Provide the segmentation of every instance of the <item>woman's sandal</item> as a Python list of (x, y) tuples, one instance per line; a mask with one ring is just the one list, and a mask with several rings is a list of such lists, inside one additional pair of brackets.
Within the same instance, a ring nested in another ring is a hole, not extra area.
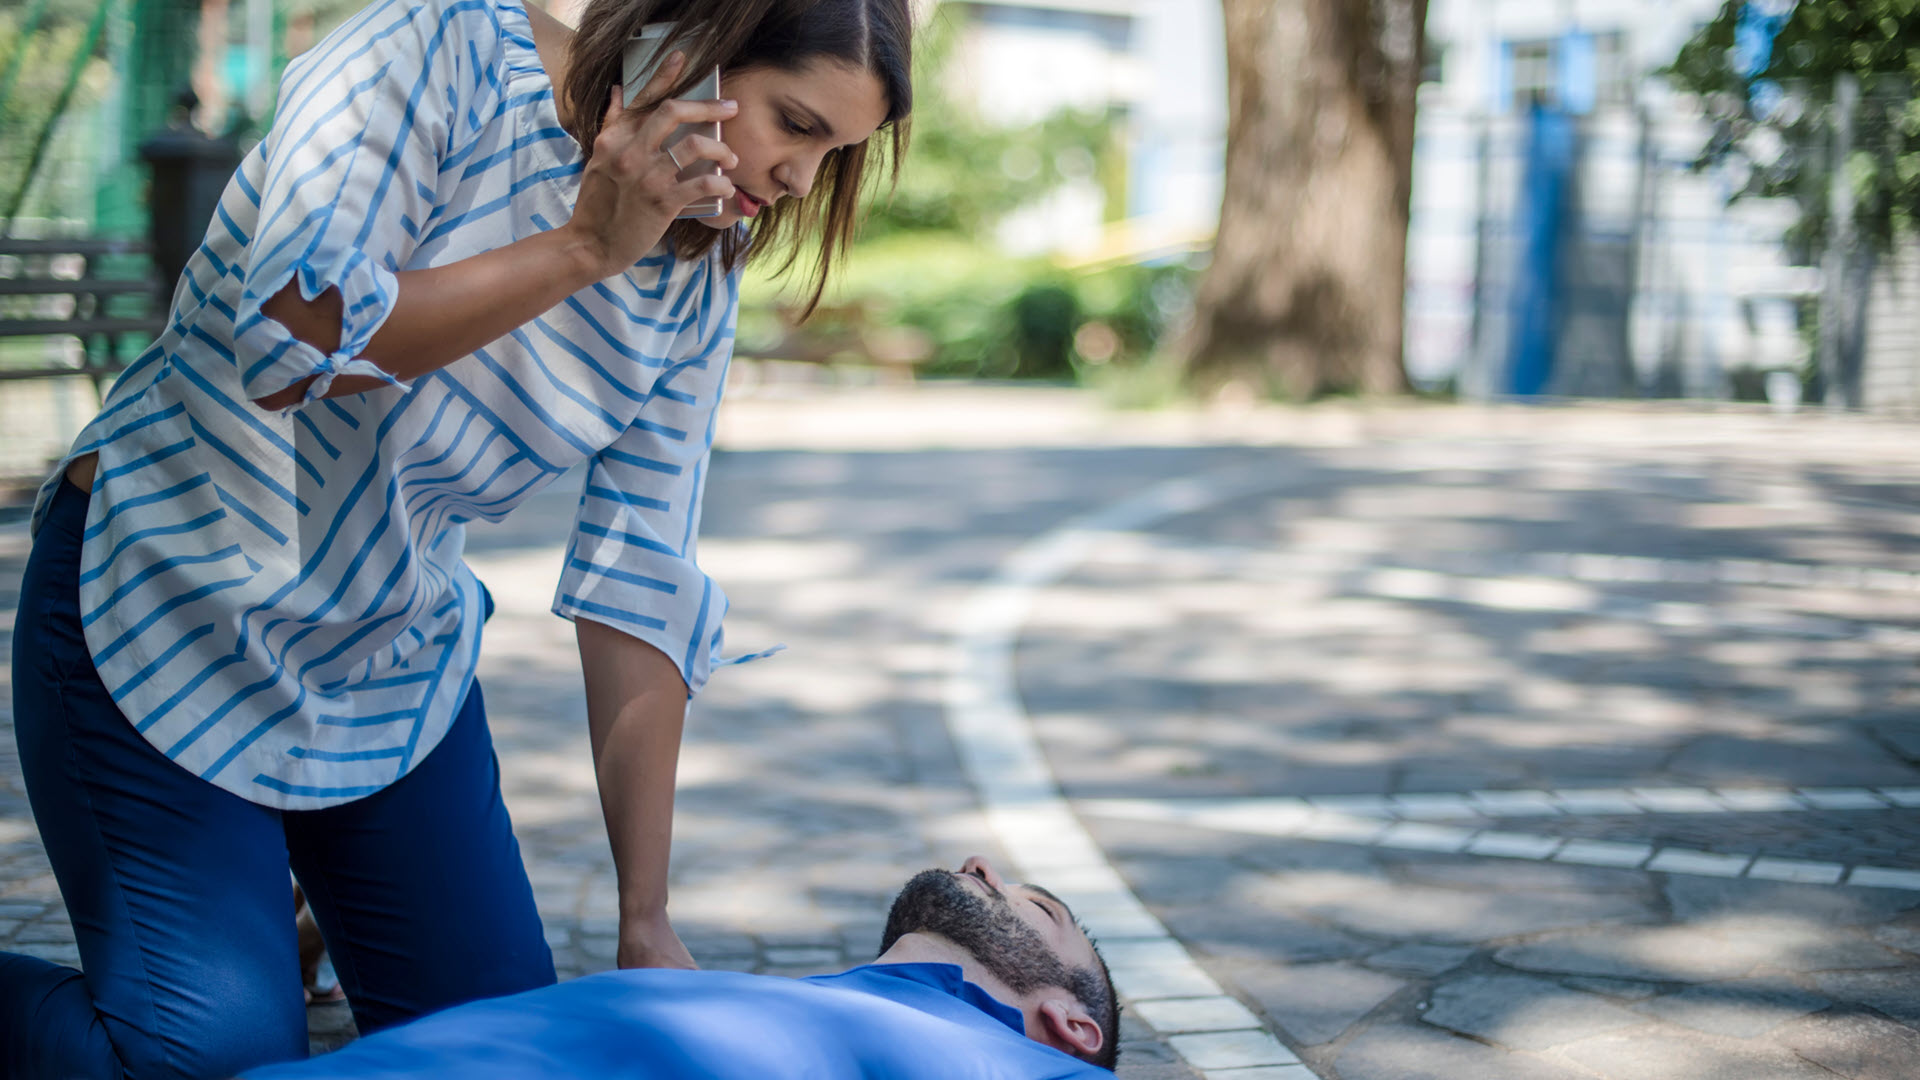
[(345, 1000), (345, 993), (327, 955), (323, 939), (302, 892), (295, 885), (296, 915), (300, 964), (305, 1000), (308, 1005), (338, 1002)]

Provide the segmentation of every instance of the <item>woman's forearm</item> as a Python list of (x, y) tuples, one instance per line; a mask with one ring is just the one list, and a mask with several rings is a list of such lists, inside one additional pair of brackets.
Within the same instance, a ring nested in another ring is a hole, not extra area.
[[(636, 263), (660, 239), (686, 205), (702, 199), (733, 197), (734, 185), (719, 170), (679, 179), (691, 161), (710, 161), (727, 170), (738, 165), (738, 157), (722, 143), (709, 139), (680, 141), (694, 157), (682, 161), (663, 148), (670, 134), (686, 123), (722, 123), (736, 115), (737, 102), (670, 100), (636, 109), (623, 107), (620, 87), (612, 87), (605, 120), (583, 172), (572, 216), (565, 225), (445, 266), (397, 273), (399, 288), (391, 311), (360, 356), (403, 381), (435, 371), (523, 326), (571, 294)], [(335, 288), (308, 302), (292, 282), (262, 304), (262, 313), (284, 325), (293, 336), (330, 355), (340, 347), (343, 299)], [(648, 102), (661, 101), (687, 59), (677, 51), (658, 71), (641, 96)], [(254, 401), (263, 408), (282, 409), (303, 401), (315, 375)], [(385, 385), (377, 376), (335, 377), (325, 396), (359, 393)]]
[(687, 701), (686, 686), (673, 662), (652, 646), (612, 628), (584, 619), (575, 623), (585, 677), (589, 728), (598, 786), (615, 863), (622, 920), (664, 919), (672, 828), (675, 776)]
[[(439, 267), (397, 272), (398, 290), (390, 313), (361, 355), (403, 381), (427, 374), (490, 344), (556, 306), (569, 295), (605, 277), (599, 252), (565, 228), (542, 232), (497, 249)], [(295, 281), (262, 304), (262, 313), (284, 325), (293, 336), (331, 355), (340, 345), (343, 301), (338, 289), (330, 289), (309, 302), (301, 297)], [(303, 401), (312, 375), (288, 388), (255, 400), (263, 408), (280, 409)], [(374, 376), (348, 375), (335, 378), (326, 396), (360, 393), (386, 384)]]

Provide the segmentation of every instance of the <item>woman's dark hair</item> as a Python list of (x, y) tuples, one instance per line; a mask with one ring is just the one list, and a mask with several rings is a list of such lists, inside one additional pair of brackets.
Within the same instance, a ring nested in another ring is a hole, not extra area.
[[(570, 48), (568, 69), (559, 92), (570, 133), (590, 156), (613, 88), (622, 83), (623, 50), (644, 25), (668, 21), (677, 24), (663, 51), (682, 50), (688, 57), (681, 82), (668, 96), (683, 94), (716, 65), (724, 72), (766, 67), (794, 73), (821, 58), (869, 71), (878, 79), (887, 97), (885, 152), (891, 179), (896, 180), (906, 146), (912, 101), (910, 0), (591, 0), (583, 13)], [(675, 222), (666, 235), (676, 254), (688, 258), (704, 256), (717, 243), (729, 271), (751, 251), (756, 255), (785, 250), (778, 273), (789, 271), (800, 257), (802, 241), (817, 232), (821, 242), (808, 285), (807, 315), (817, 307), (836, 257), (853, 239), (870, 162), (876, 157), (875, 138), (828, 153), (806, 199), (767, 206), (754, 220), (750, 240), (733, 230), (714, 230), (696, 221)]]

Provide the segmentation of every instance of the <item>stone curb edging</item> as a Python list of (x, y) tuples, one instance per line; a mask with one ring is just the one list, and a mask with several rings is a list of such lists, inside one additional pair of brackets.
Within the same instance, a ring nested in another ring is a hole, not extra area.
[(1920, 788), (1728, 789), (1644, 788), (1549, 791), (1498, 791), (1369, 796), (1085, 800), (1079, 805), (1082, 813), (1125, 820), (1174, 824), (1223, 831), (1390, 848), (1706, 876), (1920, 891), (1920, 870), (1775, 857), (1763, 852), (1712, 852), (1674, 846), (1565, 838), (1541, 834), (1431, 823), (1449, 817), (1569, 816), (1656, 813), (1723, 813), (1828, 810), (1882, 810), (1920, 806)]
[(1270, 472), (1239, 469), (1168, 482), (1072, 522), (1015, 550), (963, 609), (952, 645), (952, 665), (945, 690), (945, 716), (963, 767), (980, 797), (989, 824), (1022, 877), (1040, 881), (1066, 901), (1101, 944), (1119, 994), (1186, 1062), (1211, 1080), (1311, 1080), (1315, 1075), (1247, 1010), (1223, 990), (1136, 897), (1071, 810), (1049, 768), (1015, 690), (1012, 652), (1035, 591), (1057, 581), (1083, 561), (1102, 537), (1273, 486)]

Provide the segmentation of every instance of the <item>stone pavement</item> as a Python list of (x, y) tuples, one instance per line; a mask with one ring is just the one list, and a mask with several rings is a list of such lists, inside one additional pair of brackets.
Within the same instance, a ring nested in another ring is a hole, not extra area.
[[(1071, 391), (933, 388), (762, 396), (730, 402), (709, 487), (702, 560), (733, 596), (729, 652), (788, 644), (779, 657), (720, 672), (694, 709), (681, 770), (673, 887), (674, 919), (703, 965), (792, 974), (836, 969), (871, 956), (890, 892), (913, 870), (1003, 848), (949, 725), (953, 642), (968, 604), (1022, 546), (1167, 482), (1198, 493), (1165, 514), (1101, 534), (1043, 580), (1035, 576), (1010, 649), (1017, 703), (1080, 825), (1176, 943), (1167, 970), (1191, 957), (1230, 999), (1147, 993), (1129, 1012), (1122, 1076), (1148, 1078), (1912, 1077), (1920, 1048), (1920, 725), (1915, 686), (1920, 518), (1908, 428), (1862, 421), (1636, 408), (1252, 410), (1228, 414), (1107, 415)], [(498, 599), (482, 666), (509, 801), (563, 976), (610, 967), (615, 892), (591, 774), (570, 628), (546, 612), (575, 495), (565, 482), (504, 523), (471, 532), (470, 560)], [(9, 738), (0, 737), (0, 946), (72, 961), (71, 935), (33, 834)], [(0, 629), (9, 626), (25, 529), (0, 526)], [(1152, 968), (1124, 932), (1107, 936), (1129, 972)], [(339, 1014), (315, 1010), (323, 1043)]]
[(1407, 416), (1393, 437), (1293, 453), (1278, 450), (1266, 478), (1222, 480), (1223, 497), (1142, 528), (1107, 535), (1073, 571), (1036, 593), (1019, 650), (1019, 696), (1073, 805), (1136, 892), (1221, 983), (1270, 1022), (1292, 1054), (1320, 1075), (1360, 1080), (1430, 1077), (1911, 1077), (1920, 1074), (1920, 729), (1913, 664), (1920, 620), (1920, 490), (1895, 428), (1804, 429), (1798, 421), (1574, 410), (1494, 415), (1478, 437), (1446, 436)]

